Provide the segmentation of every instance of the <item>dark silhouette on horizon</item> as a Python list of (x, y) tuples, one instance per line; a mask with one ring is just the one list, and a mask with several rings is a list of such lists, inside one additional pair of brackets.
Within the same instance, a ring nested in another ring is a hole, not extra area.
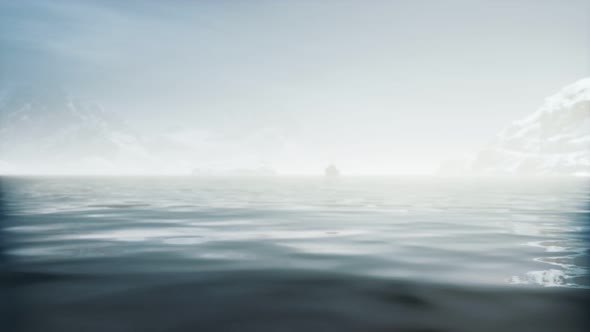
[(325, 170), (325, 176), (328, 177), (337, 177), (340, 175), (340, 171), (338, 170), (334, 164), (330, 164)]

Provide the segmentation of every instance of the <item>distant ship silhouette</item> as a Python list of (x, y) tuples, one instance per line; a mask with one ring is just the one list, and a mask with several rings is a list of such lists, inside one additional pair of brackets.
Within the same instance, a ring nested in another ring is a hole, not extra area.
[(330, 164), (325, 170), (325, 176), (328, 177), (338, 177), (340, 174), (339, 170), (334, 166), (336, 165)]

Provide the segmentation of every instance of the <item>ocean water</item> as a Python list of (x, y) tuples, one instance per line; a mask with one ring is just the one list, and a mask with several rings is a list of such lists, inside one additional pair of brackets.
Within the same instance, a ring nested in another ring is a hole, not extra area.
[(589, 276), (590, 188), (587, 180), (559, 178), (513, 179), (443, 179), (427, 177), (390, 178), (368, 177), (329, 179), (309, 177), (243, 178), (158, 177), (4, 177), (1, 181), (3, 216), (0, 237), (3, 248), (1, 257), (2, 331), (451, 331), (587, 331), (586, 309), (590, 303)]

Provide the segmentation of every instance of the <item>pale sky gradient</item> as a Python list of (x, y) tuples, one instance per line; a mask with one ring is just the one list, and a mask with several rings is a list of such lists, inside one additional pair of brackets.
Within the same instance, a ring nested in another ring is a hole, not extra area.
[[(60, 85), (75, 94), (98, 100), (104, 107), (119, 114), (141, 133), (164, 136), (180, 130), (192, 141), (208, 135), (223, 141), (213, 163), (235, 163), (236, 168), (265, 163), (284, 173), (314, 173), (332, 161), (348, 174), (428, 173), (436, 170), (440, 161), (476, 151), (506, 125), (534, 111), (550, 95), (567, 85), (590, 74), (590, 2), (581, 0), (349, 1), (28, 1), (0, 0), (0, 85), (9, 86), (17, 84)], [(250, 158), (233, 159), (234, 149), (245, 149)]]

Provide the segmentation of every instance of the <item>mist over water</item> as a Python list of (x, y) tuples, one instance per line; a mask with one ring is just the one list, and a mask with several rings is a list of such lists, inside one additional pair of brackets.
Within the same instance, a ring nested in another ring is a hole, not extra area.
[(291, 177), (219, 177), (215, 178), (195, 177), (44, 177), (34, 178), (2, 178), (8, 215), (3, 230), (8, 240), (5, 252), (11, 266), (2, 285), (17, 299), (18, 311), (25, 319), (14, 320), (21, 331), (182, 331), (198, 329), (225, 331), (381, 331), (386, 330), (419, 331), (492, 331), (501, 330), (585, 331), (584, 307), (588, 305), (589, 272), (588, 268), (589, 200), (588, 181), (570, 178), (474, 179), (415, 177), (351, 177), (347, 178)]

